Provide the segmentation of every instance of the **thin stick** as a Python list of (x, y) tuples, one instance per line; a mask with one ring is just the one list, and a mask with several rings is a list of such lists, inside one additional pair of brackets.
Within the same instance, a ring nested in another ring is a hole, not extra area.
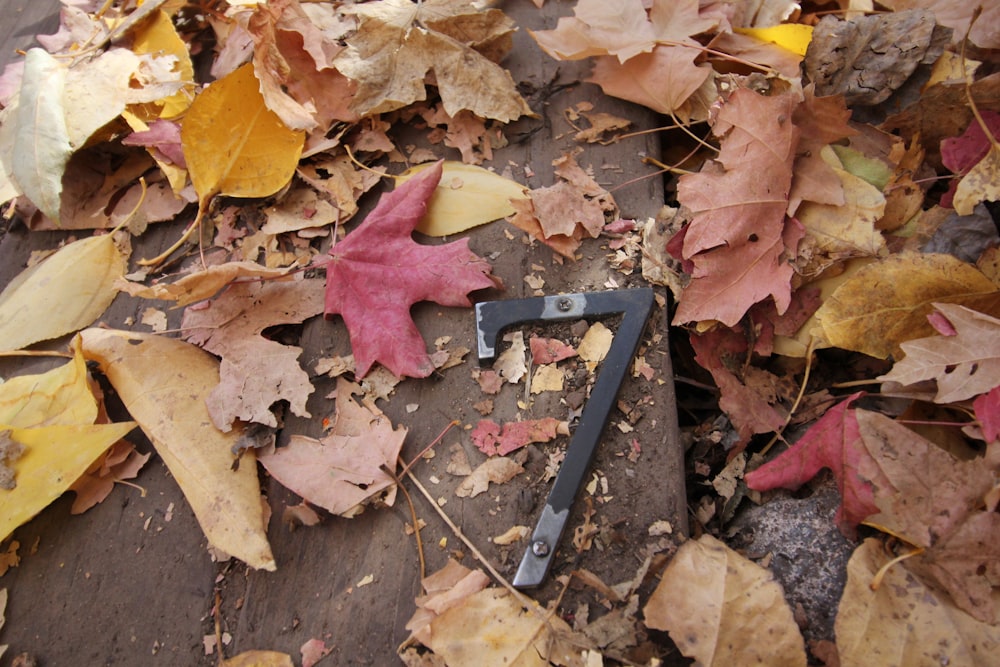
[[(420, 569), (420, 580), (423, 581), (426, 576), (426, 564), (422, 540), (420, 532), (421, 528), (419, 524), (419, 519), (412, 498), (407, 490), (393, 471), (384, 463), (381, 467), (394, 481), (397, 487), (403, 494), (410, 509), (411, 517), (417, 549)], [(401, 466), (406, 462), (398, 456), (398, 462)]]
[(796, 398), (785, 419), (784, 423), (760, 452), (763, 457), (769, 450), (779, 439), (783, 439), (783, 433), (789, 424), (792, 417), (800, 404), (805, 392), (811, 372), (812, 360), (815, 349), (816, 339), (811, 337), (806, 353), (806, 366), (801, 385)]

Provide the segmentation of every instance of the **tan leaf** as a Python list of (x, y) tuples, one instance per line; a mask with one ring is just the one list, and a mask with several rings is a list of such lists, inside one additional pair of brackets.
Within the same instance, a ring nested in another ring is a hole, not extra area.
[(290, 655), (276, 651), (264, 650), (250, 650), (239, 654), (231, 658), (221, 661), (221, 667), (294, 667), (293, 661)]
[(251, 65), (247, 64), (211, 84), (197, 97), (185, 116), (181, 132), (182, 147), (192, 181), (201, 203), (218, 194), (239, 197), (264, 197), (275, 193), (288, 183), (295, 171), (304, 143), (304, 132), (290, 130), (265, 104)]
[(380, 498), (390, 506), (395, 498), (395, 480), (383, 468), (394, 470), (407, 430), (402, 427), (394, 428), (390, 420), (372, 404), (361, 405), (352, 398), (352, 394), (361, 388), (343, 379), (337, 379), (337, 415), (330, 433), (319, 440), (302, 436), (292, 436), (288, 444), (269, 453), (259, 455), (259, 460), (273, 477), (307, 501), (337, 515), (354, 516), (359, 512), (361, 505)]
[(995, 315), (1000, 314), (1000, 296), (995, 285), (976, 268), (950, 255), (941, 254), (901, 253), (863, 267), (839, 286), (814, 315), (821, 324), (824, 337), (832, 346), (864, 353), (874, 357), (885, 358), (897, 352), (902, 342), (929, 335), (934, 331), (926, 319), (935, 302), (954, 303)]
[(995, 201), (1000, 200), (1000, 148), (994, 143), (985, 157), (969, 170), (958, 184), (953, 201), (955, 211), (961, 215), (971, 215), (976, 204), (985, 201)]
[[(348, 40), (348, 47), (333, 61), (336, 68), (358, 84), (353, 107), (360, 116), (371, 116), (403, 107), (426, 98), (425, 79), (432, 72), (446, 112), (453, 117), (465, 108), (481, 117), (507, 122), (532, 113), (518, 92), (509, 73), (481, 54), (472, 46), (508, 44), (513, 25), (498, 9), (476, 10), (466, 3), (457, 3), (446, 0), (430, 0), (416, 5), (408, 0), (384, 0), (378, 3), (357, 4), (348, 10), (360, 17), (360, 24), (356, 34)], [(479, 34), (467, 35), (474, 40), (472, 44), (466, 42), (466, 31), (476, 23), (483, 28)], [(477, 21), (461, 20), (471, 14)]]
[(289, 268), (268, 268), (254, 262), (230, 262), (211, 266), (203, 270), (188, 274), (172, 283), (161, 282), (148, 286), (128, 281), (122, 278), (115, 282), (115, 287), (133, 296), (148, 299), (175, 301), (177, 308), (210, 298), (230, 283), (242, 278), (257, 278), (271, 281), (282, 278), (291, 279)]
[[(428, 209), (416, 227), (416, 231), (430, 236), (441, 237), (459, 233), (480, 225), (512, 215), (514, 211), (511, 200), (526, 199), (524, 186), (480, 167), (453, 161), (445, 161), (442, 166), (443, 170), (438, 186), (428, 202)], [(430, 165), (422, 165), (405, 170), (396, 183), (401, 184)]]
[(88, 329), (80, 333), (85, 357), (98, 363), (130, 413), (153, 444), (188, 500), (211, 546), (240, 559), (253, 567), (272, 570), (276, 567), (266, 535), (255, 459), (252, 451), (244, 452), (237, 467), (232, 451), (243, 432), (241, 427), (224, 434), (212, 425), (204, 400), (219, 381), (219, 363), (215, 358), (192, 344), (151, 334), (101, 329)]
[(270, 407), (279, 400), (288, 400), (292, 413), (304, 417), (311, 417), (305, 406), (313, 387), (306, 372), (300, 366), (298, 360), (302, 348), (267, 339), (262, 333), (266, 328), (282, 324), (297, 324), (323, 312), (324, 283), (323, 279), (302, 279), (302, 274), (297, 274), (294, 279), (287, 281), (247, 282), (234, 285), (213, 300), (207, 308), (186, 308), (181, 327), (185, 330), (184, 338), (221, 357), (220, 384), (207, 396), (207, 407), (217, 428), (228, 432), (235, 420), (278, 426)]
[(934, 401), (942, 404), (962, 401), (987, 392), (1000, 383), (1000, 320), (959, 305), (941, 303), (933, 305), (954, 327), (956, 333), (950, 336), (936, 335), (904, 342), (900, 345), (907, 356), (895, 363), (890, 372), (877, 379), (909, 386), (925, 380), (936, 380), (937, 392)]
[(889, 568), (877, 589), (873, 591), (871, 585), (876, 574), (893, 558), (876, 539), (868, 538), (856, 549), (847, 566), (847, 582), (837, 611), (835, 633), (841, 664), (880, 667), (903, 665), (918, 667), (938, 667), (942, 665), (964, 665), (970, 667), (987, 667), (994, 664), (997, 648), (1000, 644), (1000, 627), (978, 621), (956, 607), (948, 596), (935, 587), (928, 585), (898, 564)]
[(126, 237), (124, 249), (117, 244), (113, 235), (105, 234), (70, 243), (40, 263), (28, 268), (11, 281), (0, 295), (0, 350), (6, 351), (20, 349), (39, 341), (51, 339), (78, 330), (91, 324), (104, 313), (116, 295), (114, 283), (126, 270), (130, 252)]
[(501, 456), (497, 456), (487, 460), (474, 469), (471, 474), (464, 479), (455, 492), (458, 497), (474, 497), (486, 491), (491, 483), (501, 484), (508, 481), (518, 474), (524, 472), (524, 468), (512, 459)]
[(697, 540), (689, 540), (680, 547), (664, 572), (663, 577), (644, 609), (645, 622), (648, 627), (668, 631), (683, 654), (696, 660), (702, 665), (722, 666), (743, 664), (782, 665), (806, 665), (804, 642), (780, 587), (770, 572), (741, 556), (706, 533)]

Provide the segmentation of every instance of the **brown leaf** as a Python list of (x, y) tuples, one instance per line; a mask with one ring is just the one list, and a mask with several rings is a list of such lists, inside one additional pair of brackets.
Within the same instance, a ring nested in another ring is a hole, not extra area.
[(862, 477), (873, 480), (876, 504), (882, 512), (867, 519), (869, 523), (924, 549), (922, 553), (905, 561), (905, 567), (946, 590), (958, 606), (979, 620), (992, 624), (998, 623), (997, 584), (1000, 580), (1000, 514), (985, 505), (985, 500), (995, 483), (993, 473), (978, 460), (958, 461), (932, 443), (884, 415), (858, 410), (856, 416), (862, 443), (872, 458), (863, 457), (857, 470)]
[(277, 421), (269, 407), (279, 400), (287, 400), (293, 414), (310, 417), (305, 405), (313, 387), (306, 372), (299, 365), (298, 358), (303, 349), (264, 338), (263, 330), (274, 325), (300, 323), (323, 312), (324, 283), (322, 279), (303, 279), (285, 281), (249, 282), (235, 284), (205, 307), (186, 309), (182, 323), (186, 339), (221, 357), (220, 383), (206, 399), (214, 425), (227, 432), (236, 419), (277, 427)]
[(491, 483), (501, 484), (508, 481), (518, 474), (524, 472), (524, 468), (513, 460), (502, 456), (498, 456), (486, 460), (481, 464), (468, 476), (464, 479), (455, 492), (458, 497), (474, 497), (486, 491)]

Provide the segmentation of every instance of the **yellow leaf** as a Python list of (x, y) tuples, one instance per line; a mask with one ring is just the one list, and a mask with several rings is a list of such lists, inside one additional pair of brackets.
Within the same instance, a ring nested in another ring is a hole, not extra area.
[(706, 533), (697, 540), (689, 540), (682, 545), (664, 572), (662, 579), (643, 611), (647, 627), (668, 631), (684, 655), (695, 658), (698, 664), (709, 666), (747, 665), (806, 666), (806, 658), (804, 642), (781, 588), (770, 572), (740, 555)]
[(870, 585), (876, 575), (891, 559), (878, 540), (870, 538), (855, 550), (847, 566), (847, 581), (836, 617), (835, 633), (841, 664), (880, 667), (884, 665), (904, 665), (924, 667), (947, 665), (985, 666), (995, 664), (996, 647), (1000, 644), (1000, 628), (978, 620), (956, 607), (950, 596), (911, 574), (904, 564), (897, 564), (889, 568), (877, 589), (873, 591)]
[(251, 64), (246, 64), (206, 88), (195, 100), (184, 119), (181, 134), (182, 146), (194, 188), (202, 202), (217, 194), (239, 197), (265, 197), (275, 193), (290, 181), (300, 157), (304, 142), (304, 133), (290, 129), (266, 106)]
[(960, 215), (971, 215), (975, 206), (984, 201), (995, 201), (1000, 200), (1000, 148), (994, 143), (986, 156), (970, 169), (958, 184), (953, 201), (955, 211)]
[(250, 650), (237, 655), (222, 662), (222, 667), (293, 667), (294, 663), (288, 654), (275, 651), (259, 650)]
[[(157, 56), (175, 56), (177, 60), (174, 70), (180, 73), (182, 81), (194, 83), (194, 68), (186, 45), (177, 32), (170, 18), (164, 11), (159, 10), (135, 32), (132, 50), (137, 54), (151, 54)], [(182, 90), (160, 101), (163, 105), (160, 117), (167, 119), (176, 117), (188, 109), (193, 96), (191, 90)]]
[(0, 350), (7, 351), (20, 349), (39, 341), (51, 339), (86, 327), (103, 314), (118, 292), (113, 287), (113, 281), (125, 272), (130, 251), (120, 249), (111, 233), (70, 243), (40, 263), (27, 269), (15, 278), (0, 295)]
[(933, 329), (926, 319), (934, 302), (957, 303), (994, 316), (1000, 315), (1000, 293), (992, 282), (974, 267), (948, 254), (902, 253), (865, 266), (836, 289), (815, 314), (826, 340), (834, 347), (861, 352), (881, 359), (899, 353), (899, 343), (932, 335)]
[(0, 385), (0, 423), (9, 427), (28, 428), (55, 425), (92, 424), (98, 415), (97, 403), (90, 389), (86, 364), (78, 345), (74, 345), (74, 355), (71, 361), (45, 373), (13, 377)]
[(242, 435), (241, 427), (224, 434), (213, 426), (204, 401), (219, 381), (219, 361), (198, 347), (182, 341), (149, 334), (103, 329), (88, 329), (80, 333), (85, 358), (98, 363), (127, 408), (157, 450), (181, 488), (212, 546), (257, 568), (277, 569), (266, 536), (255, 457), (249, 451), (244, 453), (235, 471), (232, 449)]
[[(123, 422), (114, 424), (67, 424), (29, 428), (15, 428), (10, 431), (10, 438), (24, 446), (24, 452), (11, 465), (15, 474), (16, 488), (9, 490), (0, 490), (0, 540), (6, 539), (13, 530), (30, 519), (65, 492), (108, 448), (136, 427), (136, 422)], [(1, 430), (7, 425), (0, 425)]]
[(775, 44), (800, 56), (805, 56), (807, 49), (812, 37), (812, 26), (800, 24), (780, 24), (774, 26), (759, 28), (734, 28), (734, 32), (752, 37), (761, 41)]
[[(417, 231), (429, 236), (440, 237), (455, 234), (489, 222), (513, 215), (515, 211), (510, 203), (510, 199), (526, 199), (525, 187), (515, 182), (480, 167), (454, 161), (445, 161), (443, 165), (442, 177), (434, 193), (430, 198), (427, 211), (416, 227)], [(407, 170), (397, 179), (398, 186), (430, 165), (425, 164)]]

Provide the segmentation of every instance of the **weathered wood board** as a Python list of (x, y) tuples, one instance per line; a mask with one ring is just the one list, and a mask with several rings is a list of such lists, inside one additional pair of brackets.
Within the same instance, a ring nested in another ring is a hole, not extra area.
[[(217, 657), (204, 654), (203, 638), (214, 633), (213, 609), (219, 599), (221, 629), (230, 639), (226, 656), (250, 649), (275, 649), (299, 656), (299, 646), (315, 636), (335, 648), (323, 664), (396, 665), (395, 653), (421, 587), (415, 539), (403, 531), (411, 516), (401, 496), (394, 507), (368, 511), (352, 520), (328, 518), (317, 527), (289, 530), (280, 520), (282, 509), (300, 499), (265, 477), (265, 490), (274, 513), (268, 530), (279, 569), (273, 573), (251, 571), (239, 562), (213, 563), (193, 514), (163, 465), (155, 456), (136, 480), (147, 492), (120, 485), (105, 502), (81, 516), (69, 516), (70, 497), (63, 498), (15, 533), (22, 562), (0, 579), (11, 595), (0, 643), (10, 644), (9, 655), (27, 651), (43, 665), (214, 665)], [(631, 434), (609, 425), (591, 469), (608, 484), (591, 499), (602, 531), (597, 544), (576, 558), (565, 536), (547, 584), (534, 593), (544, 603), (558, 592), (554, 577), (581, 566), (612, 583), (631, 578), (645, 555), (650, 523), (666, 519), (680, 532), (686, 528), (683, 457), (678, 437), (664, 306), (657, 305), (641, 344), (646, 359), (657, 371), (656, 379), (628, 378), (619, 398), (644, 412)], [(516, 524), (533, 525), (549, 489), (538, 480), (548, 448), (565, 446), (567, 440), (532, 448), (526, 473), (475, 498), (461, 499), (453, 493), (461, 479), (446, 472), (451, 446), (461, 446), (474, 466), (484, 458), (471, 443), (468, 430), (482, 417), (472, 406), (485, 397), (472, 377), (474, 351), (463, 365), (428, 379), (405, 381), (382, 407), (392, 420), (409, 428), (403, 457), (412, 459), (454, 419), (459, 422), (435, 449), (436, 456), (413, 467), (448, 515), (505, 576), (512, 577), (525, 544), (500, 547), (489, 540)], [(633, 121), (637, 129), (654, 127), (658, 119), (644, 109), (605, 98), (595, 86), (583, 83), (588, 63), (555, 63), (542, 54), (525, 29), (551, 28), (571, 5), (550, 0), (541, 11), (527, 0), (498, 3), (521, 27), (506, 63), (539, 117), (519, 121), (507, 129), (510, 145), (496, 152), (491, 166), (534, 188), (553, 184), (551, 161), (578, 147), (563, 111), (582, 101)], [(579, 262), (557, 262), (548, 247), (526, 244), (522, 233), (502, 221), (470, 232), (471, 249), (489, 258), (507, 289), (479, 295), (483, 300), (533, 295), (523, 278), (531, 272), (545, 279), (545, 294), (606, 289), (611, 279), (624, 287), (642, 282), (608, 267), (606, 239), (585, 243)], [(577, 160), (615, 195), (623, 216), (642, 219), (656, 214), (663, 202), (663, 185), (657, 176), (616, 187), (651, 172), (640, 157), (660, 153), (655, 134), (604, 146), (588, 145)], [(58, 4), (4, 2), (3, 59), (29, 44), (34, 34), (54, 31)], [(428, 524), (422, 532), (428, 574), (459, 553), (470, 568), (477, 563), (415, 488), (411, 490), (419, 517)], [(451, 346), (474, 348), (474, 312), (424, 304), (413, 311), (426, 340), (451, 335)], [(54, 247), (67, 234), (31, 232), (14, 222), (0, 241), (0, 282), (4, 285), (22, 269), (31, 250)], [(315, 318), (301, 328), (302, 366), (311, 372), (319, 358), (350, 352), (343, 323)], [(541, 395), (523, 409), (524, 385), (505, 387), (490, 418), (502, 423), (516, 418), (567, 417), (567, 407)], [(332, 415), (334, 380), (320, 375), (309, 405), (311, 420), (286, 414), (279, 443), (291, 434), (322, 435), (322, 419)], [(134, 242), (134, 258), (153, 255), (177, 238), (182, 222), (157, 225)], [(127, 327), (151, 303), (120, 295), (103, 320), (112, 327)], [(38, 371), (54, 362), (2, 360), (0, 377)], [(568, 534), (583, 521), (583, 492), (570, 516)], [(642, 448), (637, 462), (628, 459), (634, 441)], [(168, 311), (170, 327), (179, 325), (180, 311)], [(150, 444), (137, 435), (141, 450), (150, 451)]]

